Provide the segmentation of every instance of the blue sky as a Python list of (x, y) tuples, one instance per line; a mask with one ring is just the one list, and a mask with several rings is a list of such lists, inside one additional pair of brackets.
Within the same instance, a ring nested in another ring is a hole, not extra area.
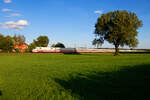
[[(149, 48), (150, 50), (150, 44), (149, 46), (150, 40), (150, 0), (0, 0), (0, 33), (7, 35), (21, 34), (25, 36), (29, 43), (34, 39), (35, 39), (40, 35), (45, 35), (49, 36), (50, 40), (50, 44), (52, 44), (58, 42), (62, 42), (68, 47), (92, 47), (92, 43), (91, 42), (94, 38), (94, 26), (96, 22), (98, 17), (100, 17), (102, 12), (105, 13), (116, 10), (126, 10), (131, 11), (136, 13), (139, 18), (143, 21), (143, 27), (139, 29), (139, 34), (138, 38), (140, 43), (138, 47), (139, 48)], [(114, 47), (106, 42), (105, 43), (102, 47)], [(95, 11), (99, 11), (96, 14)]]

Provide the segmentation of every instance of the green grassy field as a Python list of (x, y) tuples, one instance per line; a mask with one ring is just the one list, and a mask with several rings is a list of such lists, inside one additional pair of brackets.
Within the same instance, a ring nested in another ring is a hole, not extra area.
[(150, 54), (123, 54), (120, 56), (113, 56), (113, 54), (88, 54), (78, 55), (48, 54), (5, 54), (1, 54), (0, 57), (0, 100), (149, 100), (150, 95)]

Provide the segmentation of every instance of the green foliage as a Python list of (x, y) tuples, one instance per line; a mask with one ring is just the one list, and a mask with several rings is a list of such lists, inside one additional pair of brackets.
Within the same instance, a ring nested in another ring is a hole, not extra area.
[(18, 98), (22, 100), (149, 100), (149, 96), (150, 84), (150, 54), (124, 54), (121, 56), (115, 57), (111, 54), (90, 54), (74, 55), (52, 54), (51, 55), (41, 54), (10, 54), (8, 55), (0, 55), (0, 89), (1, 93), (0, 100), (18, 100)]
[(12, 52), (12, 51), (14, 47), (14, 42), (12, 37), (10, 36), (6, 36), (5, 38), (3, 50), (8, 52)]
[(2, 50), (4, 46), (5, 37), (1, 34), (0, 35), (0, 49)]
[(58, 42), (57, 44), (54, 44), (51, 46), (56, 47), (65, 48), (65, 45), (62, 43)]
[(92, 44), (96, 46), (97, 48), (101, 48), (99, 47), (103, 44), (104, 40), (100, 38), (101, 39), (97, 39), (95, 38), (92, 42)]
[(14, 42), (12, 37), (10, 36), (4, 36), (0, 34), (0, 49), (5, 52), (12, 52), (12, 51), (14, 47)]
[(39, 36), (36, 41), (35, 39), (34, 42), (35, 43), (37, 47), (47, 47), (49, 43), (49, 38), (46, 36)]
[(95, 31), (96, 37), (101, 38), (104, 40), (108, 41), (108, 42), (113, 44), (114, 46), (115, 44), (116, 51), (116, 55), (117, 55), (119, 51), (118, 48), (119, 46), (123, 46), (126, 45), (130, 47), (136, 47), (138, 43), (137, 34), (138, 36), (138, 31), (137, 31), (139, 27), (142, 27), (142, 21), (138, 19), (138, 18), (135, 13), (124, 11), (126, 10), (121, 11), (117, 10), (118, 11), (111, 12), (104, 14), (99, 18), (98, 18), (97, 22), (95, 26)]
[(30, 49), (28, 48), (27, 50), (26, 48), (24, 52), (27, 53), (32, 52), (28, 50)]
[(20, 53), (22, 51), (20, 49), (16, 49), (15, 51), (16, 53)]
[(52, 44), (51, 47), (55, 47), (55, 44)]
[(28, 52), (33, 52), (31, 51), (37, 47), (47, 47), (49, 43), (49, 38), (46, 36), (40, 36), (35, 40), (33, 40), (33, 42), (29, 44), (28, 48)]
[(30, 43), (28, 47), (28, 51), (31, 52), (33, 52), (31, 51), (37, 47), (35, 43), (35, 42), (31, 43)]

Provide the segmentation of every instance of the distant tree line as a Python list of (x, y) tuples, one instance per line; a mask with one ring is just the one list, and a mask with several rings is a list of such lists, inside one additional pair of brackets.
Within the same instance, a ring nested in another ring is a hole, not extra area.
[(14, 35), (13, 37), (9, 35), (5, 36), (1, 34), (0, 35), (0, 52), (12, 52), (14, 50), (14, 52), (18, 50), (15, 50), (14, 47), (17, 43), (17, 45), (21, 45), (21, 44), (25, 43), (25, 37), (22, 35)]
[[(21, 45), (25, 43), (26, 39), (24, 35), (14, 35), (13, 37), (8, 35), (6, 36), (2, 35), (1, 33), (0, 36), (0, 52), (19, 52), (19, 50), (15, 49), (14, 48), (15, 45)], [(33, 42), (28, 45), (28, 48), (24, 51), (27, 52), (33, 52), (31, 51), (37, 47), (48, 47), (49, 41), (50, 41), (48, 37), (49, 36), (40, 36), (38, 37), (36, 38), (38, 39), (33, 40)], [(54, 44), (50, 47), (58, 47), (65, 48), (65, 45), (62, 43), (58, 42), (57, 44)]]

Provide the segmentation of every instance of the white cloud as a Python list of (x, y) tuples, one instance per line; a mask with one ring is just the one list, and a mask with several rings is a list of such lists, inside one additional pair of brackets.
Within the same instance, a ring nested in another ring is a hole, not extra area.
[(14, 11), (12, 9), (4, 8), (3, 7), (2, 12), (9, 12)]
[(9, 21), (4, 23), (1, 23), (2, 28), (7, 29), (12, 29), (19, 30), (23, 30), (25, 26), (26, 27), (30, 25), (29, 24), (26, 20), (20, 20), (16, 22), (13, 21)]
[(28, 22), (25, 20), (19, 20), (17, 24), (20, 25), (25, 26), (29, 26)]
[(13, 1), (11, 0), (4, 0), (4, 3), (11, 3)]
[(94, 13), (99, 14), (103, 14), (103, 11), (97, 10), (99, 11), (94, 11)]
[(15, 13), (13, 14), (11, 14), (5, 17), (21, 17), (23, 15)]

